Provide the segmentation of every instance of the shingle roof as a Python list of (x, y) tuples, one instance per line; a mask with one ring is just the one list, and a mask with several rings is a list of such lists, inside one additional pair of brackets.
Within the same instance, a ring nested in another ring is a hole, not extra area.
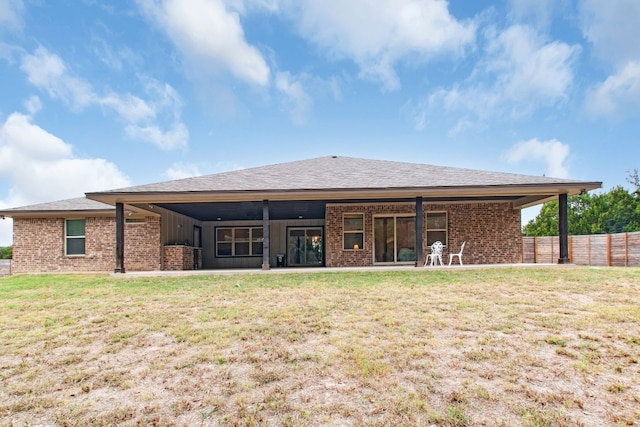
[(577, 183), (580, 181), (553, 178), (448, 167), (381, 160), (374, 160), (337, 156), (329, 156), (316, 158), (196, 177), (131, 187), (108, 191), (100, 194), (119, 193), (192, 192), (294, 190), (326, 190), (420, 188), (548, 184)]
[[(521, 206), (532, 205), (545, 200), (546, 195), (558, 194), (558, 187), (575, 195), (583, 189), (601, 188), (601, 182), (587, 182), (555, 178), (430, 165), (337, 156), (322, 157), (196, 177), (124, 188), (96, 193), (87, 193), (88, 198), (76, 198), (4, 210), (0, 210), (0, 214), (10, 216), (34, 213), (42, 213), (94, 211), (112, 212), (116, 200), (142, 200), (141, 195), (146, 195), (150, 202), (163, 201), (163, 197), (155, 198), (159, 193), (171, 196), (176, 195), (185, 201), (192, 201), (191, 196), (198, 193), (215, 194), (231, 194), (239, 192), (252, 192), (263, 193), (319, 191), (335, 194), (341, 191), (348, 192), (367, 190), (368, 194), (378, 194), (386, 191), (419, 190), (421, 194), (442, 190), (460, 196), (461, 192), (473, 194), (481, 187), (484, 195), (493, 194), (507, 187), (515, 187), (513, 194), (523, 197), (529, 194), (537, 194), (529, 200), (523, 199)], [(539, 192), (539, 188), (544, 188), (544, 193)], [(522, 190), (531, 186), (532, 190)]]
[(2, 210), (3, 215), (4, 214), (34, 212), (53, 212), (62, 211), (66, 212), (73, 211), (113, 211), (114, 207), (113, 206), (89, 199), (85, 197), (80, 197), (78, 198), (69, 199), (19, 207), (10, 209)]

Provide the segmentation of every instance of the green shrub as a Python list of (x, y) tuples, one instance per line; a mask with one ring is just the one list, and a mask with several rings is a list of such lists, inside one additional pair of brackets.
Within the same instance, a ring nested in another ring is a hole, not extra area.
[(12, 257), (12, 246), (7, 246), (9, 247), (0, 247), (0, 259), (11, 259)]

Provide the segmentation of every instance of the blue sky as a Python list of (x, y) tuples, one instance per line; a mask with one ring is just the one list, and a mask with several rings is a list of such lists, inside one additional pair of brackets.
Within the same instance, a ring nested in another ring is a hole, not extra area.
[[(81, 1), (0, 0), (0, 207), (12, 207), (79, 196), (88, 192), (328, 155), (340, 155), (560, 177), (604, 182), (604, 191), (625, 183), (629, 171), (640, 166), (640, 2), (636, 0), (507, 0), (503, 1), (379, 0), (194, 0)], [(11, 243), (11, 220), (0, 221), (0, 246)]]

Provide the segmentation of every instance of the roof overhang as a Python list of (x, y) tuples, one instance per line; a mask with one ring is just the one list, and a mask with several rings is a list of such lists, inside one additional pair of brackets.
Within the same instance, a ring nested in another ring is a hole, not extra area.
[[(0, 211), (0, 216), (8, 218), (65, 218), (69, 219), (76, 218), (99, 217), (115, 217), (115, 208), (108, 209), (66, 209), (44, 210), (32, 209), (34, 210), (19, 209)], [(124, 209), (127, 217), (136, 218), (147, 216), (158, 216), (158, 212), (149, 211), (138, 206), (125, 204)]]
[(341, 189), (275, 190), (228, 191), (142, 192), (118, 192), (86, 193), (89, 199), (112, 205), (117, 203), (136, 204), (175, 203), (231, 202), (258, 201), (267, 200), (274, 201), (316, 200), (338, 201), (342, 200), (407, 199), (419, 197), (442, 200), (466, 198), (482, 200), (489, 200), (497, 198), (512, 198), (514, 208), (520, 209), (543, 203), (556, 198), (560, 194), (574, 195), (591, 190), (601, 188), (602, 182), (564, 183), (517, 185), (465, 186), (455, 187), (422, 187), (400, 188), (355, 188)]
[(108, 209), (104, 210), (14, 210), (0, 211), (0, 216), (11, 218), (69, 218), (104, 217), (114, 216), (116, 212), (112, 209)]

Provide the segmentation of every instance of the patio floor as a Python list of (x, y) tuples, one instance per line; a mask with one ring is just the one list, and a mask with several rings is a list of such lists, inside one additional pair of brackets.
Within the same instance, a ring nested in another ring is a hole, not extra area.
[(115, 277), (142, 277), (165, 276), (216, 275), (259, 274), (279, 274), (302, 273), (341, 272), (398, 271), (448, 271), (481, 269), (504, 268), (570, 268), (577, 267), (573, 264), (542, 264), (544, 263), (530, 264), (518, 263), (516, 264), (487, 264), (440, 266), (434, 267), (430, 266), (424, 267), (404, 266), (382, 266), (360, 267), (332, 267), (272, 268), (268, 270), (256, 269), (211, 269), (191, 270), (169, 271), (138, 271), (122, 273), (110, 273)]

